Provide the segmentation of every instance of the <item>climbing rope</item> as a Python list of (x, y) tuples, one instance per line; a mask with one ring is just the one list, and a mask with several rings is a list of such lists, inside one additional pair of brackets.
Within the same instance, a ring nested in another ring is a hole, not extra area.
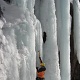
[(40, 50), (40, 25), (39, 28), (39, 39), (38, 37), (39, 41), (39, 52)]

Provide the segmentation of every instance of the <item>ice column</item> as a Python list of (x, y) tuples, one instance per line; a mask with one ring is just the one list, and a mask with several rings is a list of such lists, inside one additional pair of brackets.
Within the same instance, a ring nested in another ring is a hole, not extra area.
[(40, 12), (40, 20), (42, 27), (42, 31), (45, 32), (46, 32), (46, 41), (43, 45), (43, 59), (46, 65), (47, 70), (46, 71), (45, 80), (60, 80), (60, 75), (59, 64), (58, 60), (59, 61), (58, 57), (58, 53), (57, 40), (57, 33), (56, 35), (57, 31), (56, 28), (57, 30), (56, 22), (55, 7), (54, 0), (43, 0), (41, 1)]
[(60, 53), (60, 64), (61, 76), (61, 80), (70, 80), (70, 0), (56, 0), (56, 9), (57, 19), (57, 23), (58, 29), (57, 27), (58, 33), (58, 45)]
[(80, 64), (80, 4), (79, 0), (73, 0), (74, 13), (74, 41), (75, 51), (77, 54), (78, 60)]

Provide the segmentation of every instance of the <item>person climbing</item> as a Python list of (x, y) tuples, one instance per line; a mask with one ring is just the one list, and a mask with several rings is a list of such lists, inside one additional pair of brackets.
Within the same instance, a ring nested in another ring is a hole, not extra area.
[(38, 50), (39, 56), (40, 64), (40, 68), (36, 67), (37, 72), (37, 76), (36, 80), (44, 80), (45, 79), (45, 75), (44, 77), (46, 69), (45, 64), (45, 62), (44, 64), (40, 56), (40, 52)]

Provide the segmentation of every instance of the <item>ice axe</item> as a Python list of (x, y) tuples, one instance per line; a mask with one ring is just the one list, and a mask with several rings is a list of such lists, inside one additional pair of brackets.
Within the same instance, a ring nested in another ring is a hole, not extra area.
[(40, 58), (40, 51), (38, 51), (38, 54)]

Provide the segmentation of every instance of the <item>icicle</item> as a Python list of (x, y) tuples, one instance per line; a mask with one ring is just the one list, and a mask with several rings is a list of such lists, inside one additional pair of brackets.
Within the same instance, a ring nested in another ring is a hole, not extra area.
[(59, 61), (58, 57), (58, 53), (57, 40), (56, 24), (55, 6), (54, 1), (55, 0), (41, 0), (41, 2), (40, 6), (41, 4), (40, 8), (41, 6), (40, 11), (40, 19), (42, 27), (42, 31), (45, 32), (46, 32), (46, 37), (47, 35), (46, 40), (46, 41), (43, 45), (43, 59), (46, 65), (46, 70), (47, 68), (45, 76), (45, 80), (60, 80), (60, 75), (59, 64), (58, 59)]
[(77, 55), (79, 63), (80, 63), (80, 4), (79, 0), (73, 0), (74, 13), (74, 43), (75, 49), (75, 53), (77, 53)]
[(58, 32), (58, 45), (60, 53), (60, 64), (61, 76), (61, 80), (70, 80), (70, 12), (69, 14), (70, 6), (70, 0), (56, 0), (56, 10), (57, 18), (58, 30), (57, 28)]

